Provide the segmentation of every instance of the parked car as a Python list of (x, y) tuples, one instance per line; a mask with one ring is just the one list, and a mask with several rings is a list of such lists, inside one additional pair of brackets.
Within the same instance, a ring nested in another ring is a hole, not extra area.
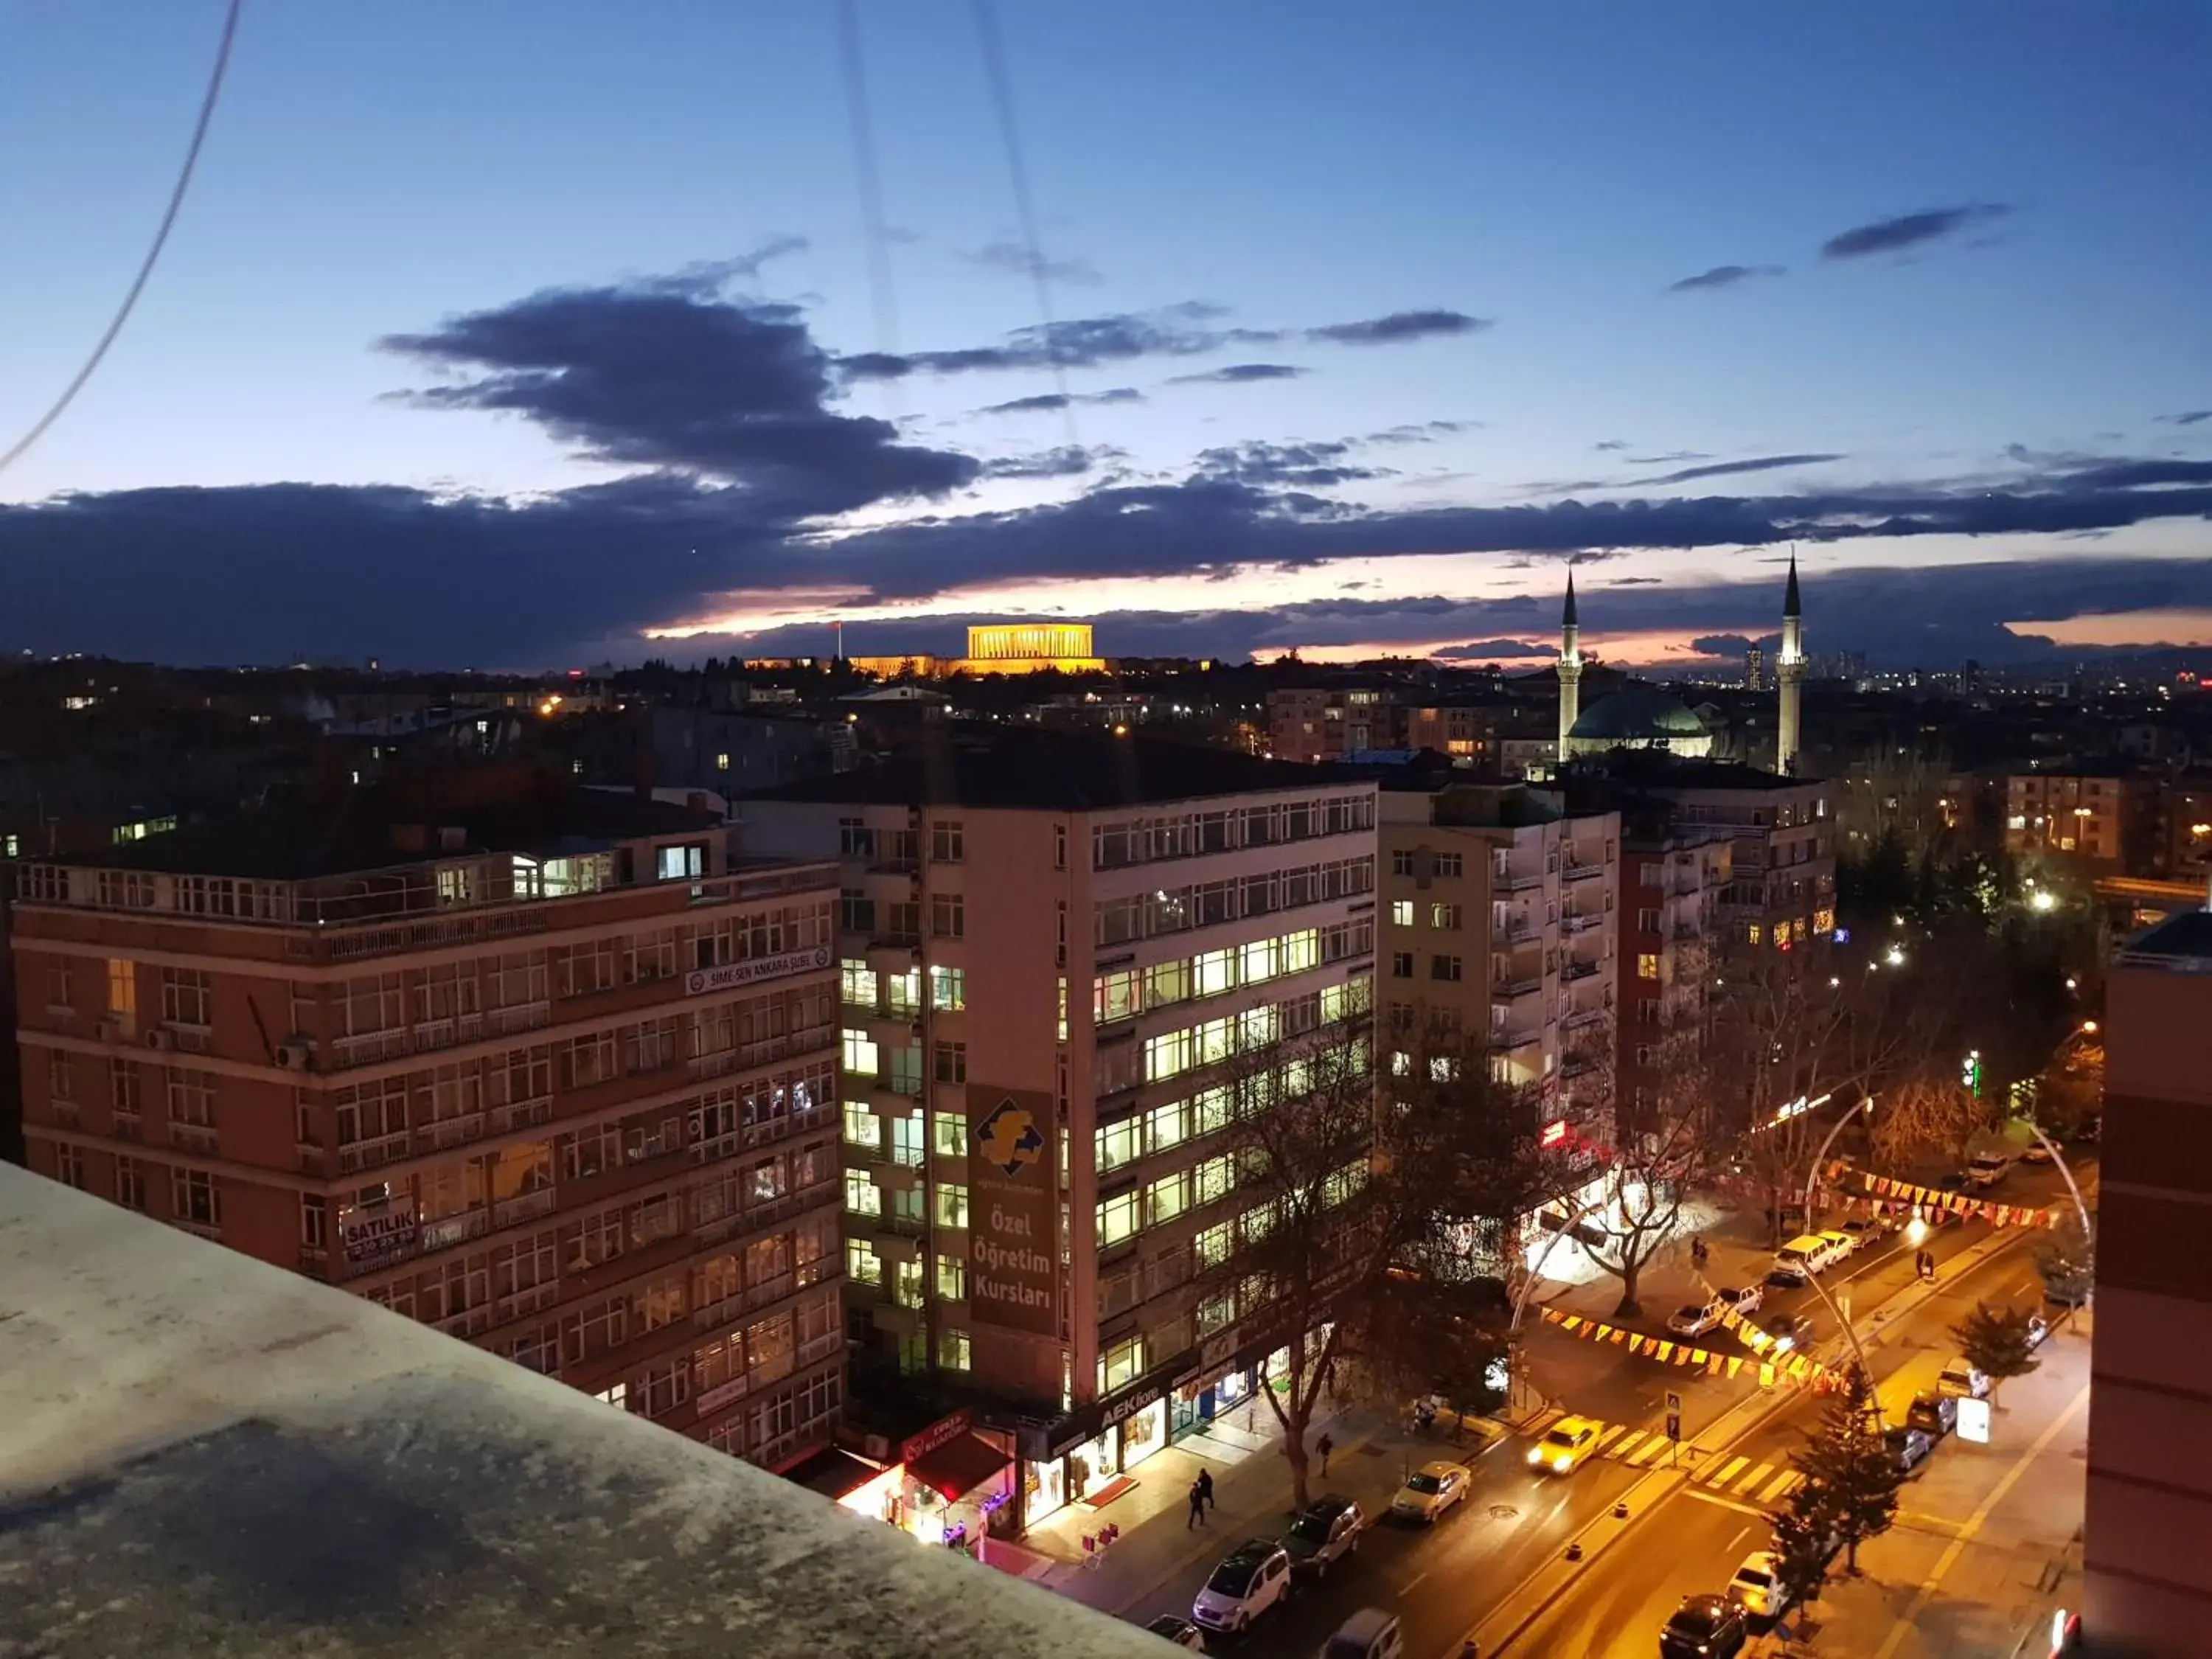
[(1529, 1452), (1528, 1461), (1532, 1467), (1559, 1474), (1571, 1474), (1594, 1449), (1599, 1425), (1589, 1419), (1571, 1416), (1559, 1419)]
[(2021, 1157), (2023, 1163), (2036, 1165), (2045, 1165), (2053, 1162), (2053, 1153), (2042, 1139), (2032, 1142), (2023, 1149)]
[(1990, 1391), (1990, 1379), (1987, 1375), (1973, 1366), (1964, 1356), (1956, 1356), (1947, 1363), (1939, 1377), (1938, 1387), (1941, 1392), (1956, 1397), (1984, 1398)]
[(1933, 1441), (1924, 1431), (1907, 1425), (1891, 1426), (1884, 1431), (1884, 1445), (1894, 1465), (1901, 1474), (1908, 1474), (1928, 1456), (1933, 1447)]
[(1365, 1519), (1357, 1502), (1340, 1494), (1328, 1494), (1310, 1504), (1281, 1541), (1295, 1571), (1322, 1578), (1337, 1561), (1356, 1551)]
[(1289, 1595), (1291, 1582), (1290, 1559), (1279, 1544), (1261, 1538), (1243, 1541), (1219, 1564), (1194, 1601), (1192, 1620), (1204, 1629), (1239, 1633)]
[(1970, 1176), (1963, 1170), (1948, 1172), (1940, 1176), (1934, 1184), (1939, 1189), (1960, 1194), (1966, 1191), (1972, 1183)]
[(1195, 1625), (1176, 1615), (1163, 1613), (1145, 1626), (1148, 1632), (1161, 1637), (1175, 1646), (1202, 1652), (1206, 1650), (1203, 1634)]
[(1991, 1150), (1978, 1154), (1970, 1161), (1966, 1173), (1972, 1188), (1984, 1189), (1996, 1186), (2009, 1174), (2013, 1161), (2008, 1153)]
[(1847, 1260), (1856, 1252), (1862, 1242), (1861, 1235), (1840, 1228), (1824, 1231), (1816, 1237), (1830, 1243), (1831, 1249), (1828, 1260), (1831, 1264)]
[(1785, 1349), (1803, 1348), (1811, 1340), (1813, 1323), (1809, 1316), (1784, 1312), (1769, 1316), (1761, 1322), (1761, 1328), (1779, 1346)]
[(1702, 1336), (1721, 1324), (1724, 1304), (1717, 1296), (1704, 1304), (1686, 1305), (1678, 1309), (1666, 1322), (1666, 1328), (1670, 1333), (1685, 1337)]
[(1915, 1395), (1905, 1418), (1908, 1425), (1934, 1437), (1948, 1435), (1955, 1428), (1958, 1410), (1957, 1397), (1936, 1391), (1923, 1391)]
[(1726, 1595), (1753, 1616), (1771, 1617), (1783, 1611), (1784, 1592), (1778, 1574), (1778, 1557), (1772, 1552), (1759, 1551), (1747, 1556), (1728, 1586)]
[(1802, 1287), (1810, 1282), (1811, 1271), (1801, 1262), (1778, 1258), (1765, 1275), (1764, 1284), (1768, 1287), (1785, 1289)]
[(1716, 1298), (1734, 1309), (1740, 1315), (1748, 1316), (1758, 1312), (1763, 1306), (1765, 1291), (1763, 1285), (1753, 1284), (1741, 1287), (1724, 1287), (1716, 1291)]
[(1856, 1248), (1863, 1249), (1895, 1233), (1897, 1224), (1893, 1218), (1883, 1212), (1867, 1217), (1853, 1218), (1844, 1222), (1838, 1231), (1850, 1235), (1856, 1240)]
[(2050, 1330), (2048, 1322), (2041, 1314), (2031, 1313), (2027, 1320), (2027, 1346), (2032, 1350), (2040, 1346), (2048, 1337)]
[(1430, 1462), (1413, 1473), (1395, 1497), (1390, 1506), (1393, 1515), (1431, 1523), (1468, 1497), (1471, 1489), (1471, 1472), (1465, 1466), (1441, 1461)]
[(1386, 1611), (1370, 1607), (1357, 1611), (1332, 1635), (1321, 1650), (1321, 1659), (1403, 1659), (1403, 1639), (1398, 1618)]
[(1745, 1608), (1721, 1595), (1705, 1595), (1686, 1596), (1660, 1633), (1660, 1650), (1663, 1659), (1731, 1659), (1744, 1649), (1748, 1633)]

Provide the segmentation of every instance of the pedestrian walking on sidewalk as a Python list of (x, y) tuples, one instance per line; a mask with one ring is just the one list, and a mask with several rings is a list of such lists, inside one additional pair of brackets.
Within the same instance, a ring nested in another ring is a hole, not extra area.
[(1205, 1524), (1204, 1514), (1206, 1498), (1200, 1485), (1194, 1480), (1188, 1492), (1188, 1515), (1187, 1520), (1187, 1530), (1197, 1525)]
[(1193, 1486), (1202, 1501), (1203, 1507), (1210, 1508), (1216, 1503), (1213, 1478), (1209, 1468), (1201, 1468)]
[(1333, 1438), (1324, 1431), (1316, 1445), (1320, 1456), (1320, 1472), (1324, 1478), (1328, 1474), (1329, 1459), (1333, 1448)]

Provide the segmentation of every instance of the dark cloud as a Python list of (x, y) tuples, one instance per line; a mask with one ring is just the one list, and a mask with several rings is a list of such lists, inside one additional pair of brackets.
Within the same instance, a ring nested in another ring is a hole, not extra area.
[(1099, 392), (1079, 394), (1048, 393), (1038, 394), (988, 406), (975, 412), (984, 415), (997, 415), (1060, 411), (1073, 406), (1139, 404), (1146, 401), (1143, 393), (1133, 387), (1119, 387)]
[(1303, 329), (1256, 329), (1222, 325), (1223, 307), (1208, 302), (1188, 301), (1152, 313), (1119, 313), (1032, 325), (1012, 332), (998, 345), (900, 354), (865, 352), (838, 359), (837, 368), (848, 380), (896, 380), (920, 373), (940, 374), (1045, 368), (1088, 368), (1142, 358), (1196, 356), (1237, 345), (1276, 345), (1296, 342), (1344, 345), (1379, 345), (1478, 331), (1491, 325), (1488, 321), (1451, 310), (1436, 309), (1397, 313), (1374, 319)]
[(1636, 465), (1660, 465), (1700, 461), (1711, 459), (1709, 453), (1702, 452), (1676, 451), (1648, 456), (1625, 458), (1627, 464)]
[(2004, 217), (2012, 209), (2002, 204), (1973, 204), (1921, 211), (1859, 225), (1831, 237), (1822, 246), (1822, 257), (1832, 260), (1854, 258), (1907, 249), (1954, 235), (1961, 231)]
[(1198, 470), (1207, 476), (1261, 487), (1327, 488), (1392, 475), (1386, 470), (1364, 466), (1349, 459), (1355, 447), (1351, 440), (1279, 444), (1259, 441), (1202, 451), (1196, 459)]
[(1690, 467), (1674, 472), (1635, 481), (1638, 486), (1669, 485), (1715, 477), (1755, 472), (1833, 462), (1845, 458), (1833, 453), (1802, 453), (1764, 457)]
[(1360, 441), (1372, 444), (1399, 445), (1432, 442), (1440, 437), (1481, 428), (1483, 423), (1476, 421), (1437, 419), (1422, 422), (1403, 424), (1365, 435)]
[(1660, 585), (1661, 578), (1646, 576), (1625, 576), (1610, 579), (1607, 586), (1652, 586)]
[(1304, 331), (1304, 337), (1311, 341), (1360, 345), (1396, 343), (1425, 338), (1462, 335), (1485, 331), (1493, 326), (1492, 321), (1451, 310), (1431, 309), (1395, 313), (1365, 321), (1327, 325)]
[(968, 456), (902, 444), (888, 422), (835, 413), (830, 362), (794, 306), (727, 300), (714, 291), (718, 276), (705, 271), (631, 286), (547, 289), (511, 304), (452, 318), (428, 332), (387, 337), (381, 348), (449, 374), (451, 382), (398, 395), (421, 408), (517, 414), (598, 462), (673, 470), (738, 486), (763, 518), (789, 521), (896, 499), (940, 495), (973, 480), (978, 465)]
[(983, 463), (983, 472), (988, 477), (1030, 479), (1073, 477), (1088, 474), (1103, 464), (1127, 459), (1127, 451), (1111, 446), (1066, 445), (1024, 456), (1003, 458)]
[(1439, 648), (1432, 653), (1440, 659), (1479, 661), (1510, 659), (1549, 658), (1554, 654), (1555, 647), (1540, 642), (1500, 638)]
[(1729, 288), (1753, 278), (1779, 276), (1786, 273), (1782, 266), (1766, 264), (1758, 265), (1723, 264), (1711, 268), (1698, 274), (1678, 280), (1668, 285), (1666, 292), (1680, 293)]
[(2192, 426), (2212, 419), (2212, 409), (2204, 409), (2156, 416), (2156, 421), (2181, 427)]
[(1079, 258), (1054, 258), (1037, 254), (1015, 242), (1001, 241), (991, 243), (965, 256), (971, 263), (1025, 276), (1081, 286), (1097, 286), (1103, 281), (1101, 274), (1087, 262)]
[(1302, 377), (1312, 372), (1305, 368), (1271, 362), (1249, 362), (1227, 366), (1211, 371), (1170, 377), (1167, 385), (1217, 384), (1237, 384), (1284, 380)]
[(1593, 449), (1599, 453), (1626, 450), (1630, 446), (1627, 441), (1617, 440), (1607, 440), (1599, 441), (1593, 445)]
[(1715, 657), (1741, 657), (1755, 642), (1750, 636), (1739, 634), (1703, 635), (1693, 637), (1689, 642), (1692, 649), (1700, 654)]

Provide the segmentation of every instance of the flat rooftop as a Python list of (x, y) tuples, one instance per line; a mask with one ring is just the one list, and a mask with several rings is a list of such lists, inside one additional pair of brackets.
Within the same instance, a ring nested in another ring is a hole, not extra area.
[[(139, 841), (53, 861), (76, 866), (278, 881), (304, 881), (472, 855), (517, 853), (553, 857), (603, 850), (621, 842), (714, 829), (721, 823), (716, 813), (623, 794), (589, 791), (443, 805), (363, 786), (323, 803), (290, 803), (192, 823)], [(445, 829), (461, 831), (458, 847), (441, 842)]]
[(2212, 908), (2197, 908), (2176, 914), (2124, 944), (2119, 958), (2125, 966), (2165, 966), (2185, 971), (2212, 971)]
[(946, 727), (856, 770), (760, 791), (746, 799), (826, 803), (940, 805), (1079, 811), (1243, 793), (1317, 790), (1331, 782), (1330, 775), (1315, 767), (1150, 738), (1012, 728), (966, 731)]
[(391, 1312), (3, 1164), (0, 1170), (0, 1654), (88, 1659), (544, 1659), (561, 1654), (605, 1659), (1158, 1659), (1159, 1638), (942, 1548), (931, 1548), (790, 1483)]

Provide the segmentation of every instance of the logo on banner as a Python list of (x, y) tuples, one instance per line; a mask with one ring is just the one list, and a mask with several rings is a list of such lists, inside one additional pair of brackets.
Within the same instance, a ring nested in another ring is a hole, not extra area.
[(1011, 1098), (1005, 1100), (985, 1118), (974, 1133), (984, 1158), (1012, 1179), (1033, 1164), (1044, 1152), (1046, 1139), (1028, 1111)]

